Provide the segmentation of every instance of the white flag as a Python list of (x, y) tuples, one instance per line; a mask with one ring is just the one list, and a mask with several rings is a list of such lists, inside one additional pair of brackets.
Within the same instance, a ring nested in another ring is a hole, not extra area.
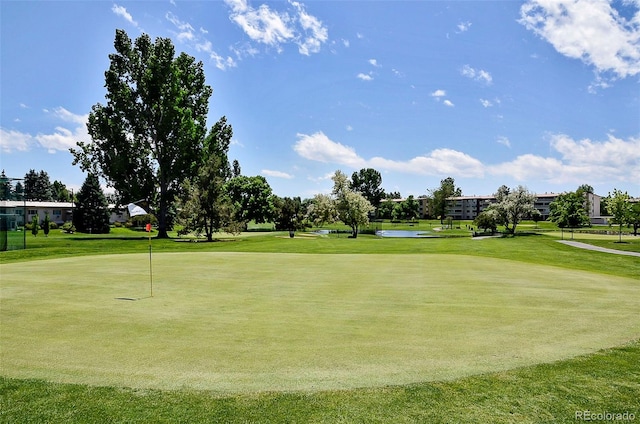
[(129, 216), (132, 217), (140, 215), (145, 215), (148, 213), (143, 208), (132, 203), (131, 203), (127, 205)]

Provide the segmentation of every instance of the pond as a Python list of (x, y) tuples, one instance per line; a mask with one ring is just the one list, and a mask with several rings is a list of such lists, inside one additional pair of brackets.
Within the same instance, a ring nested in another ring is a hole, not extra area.
[(376, 235), (380, 237), (385, 237), (408, 238), (417, 238), (434, 237), (430, 235), (431, 231), (424, 230), (420, 231), (412, 230), (380, 230), (376, 231)]

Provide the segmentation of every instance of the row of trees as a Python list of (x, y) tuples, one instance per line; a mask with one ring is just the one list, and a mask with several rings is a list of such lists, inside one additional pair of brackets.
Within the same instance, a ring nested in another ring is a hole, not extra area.
[[(541, 214), (534, 207), (537, 196), (522, 186), (512, 189), (502, 185), (495, 194), (496, 202), (492, 204), (475, 219), (474, 224), (482, 229), (495, 231), (498, 225), (503, 225), (506, 231), (513, 234), (516, 230), (517, 225), (524, 219), (541, 220)], [(593, 193), (593, 189), (587, 185), (582, 185), (576, 191), (562, 193), (549, 205), (550, 211), (549, 220), (557, 224), (560, 229), (569, 228), (573, 229), (591, 225), (589, 215), (589, 193)], [(620, 238), (622, 233), (622, 226), (626, 225), (633, 226), (635, 236), (640, 225), (640, 203), (632, 202), (628, 193), (616, 189), (604, 199), (604, 207), (606, 212), (611, 218), (611, 222), (619, 226)]]
[[(164, 238), (174, 222), (180, 223), (185, 230), (203, 234), (210, 240), (217, 230), (240, 231), (251, 219), (257, 222), (274, 221), (278, 228), (294, 230), (310, 222), (319, 223), (340, 220), (350, 226), (355, 237), (359, 228), (375, 215), (399, 219), (413, 219), (417, 214), (417, 201), (411, 197), (403, 202), (389, 202), (384, 199), (399, 197), (399, 193), (384, 194), (380, 172), (369, 168), (356, 172), (349, 178), (338, 170), (333, 177), (334, 186), (331, 195), (319, 195), (308, 201), (274, 196), (266, 180), (260, 176), (241, 176), (239, 162), (229, 163), (228, 150), (233, 131), (224, 116), (208, 130), (206, 119), (212, 88), (205, 83), (203, 64), (185, 53), (177, 55), (169, 37), (152, 39), (144, 33), (134, 41), (122, 30), (117, 30), (114, 43), (115, 52), (109, 55), (110, 65), (105, 73), (106, 103), (96, 103), (89, 114), (88, 127), (92, 142), (80, 142), (71, 151), (77, 164), (93, 179), (103, 179), (116, 193), (115, 203), (124, 204), (142, 199), (154, 211), (158, 221), (158, 237)], [(499, 190), (500, 200), (491, 208), (495, 219), (513, 233), (523, 214), (532, 212), (527, 202), (533, 196), (521, 187), (514, 190)], [(447, 214), (447, 198), (463, 194), (452, 178), (445, 178), (439, 187), (430, 191), (432, 215), (444, 220)]]
[(13, 180), (7, 177), (4, 170), (0, 173), (0, 200), (23, 200), (48, 201), (71, 202), (71, 195), (65, 184), (56, 180), (51, 184), (49, 176), (44, 170), (37, 172), (32, 168), (25, 175), (22, 181), (18, 181), (13, 186)]

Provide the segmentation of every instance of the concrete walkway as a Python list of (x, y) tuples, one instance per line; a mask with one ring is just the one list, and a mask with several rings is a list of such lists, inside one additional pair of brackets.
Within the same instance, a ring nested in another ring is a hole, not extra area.
[(614, 249), (605, 248), (585, 243), (574, 241), (558, 240), (558, 242), (575, 247), (591, 250), (608, 253), (640, 257), (640, 253), (636, 252), (618, 250)]

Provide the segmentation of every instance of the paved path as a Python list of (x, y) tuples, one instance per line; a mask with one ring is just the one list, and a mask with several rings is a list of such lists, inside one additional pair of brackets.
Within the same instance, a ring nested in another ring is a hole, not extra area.
[(636, 252), (618, 250), (614, 249), (605, 248), (585, 243), (573, 241), (562, 240), (558, 240), (558, 242), (568, 245), (580, 248), (597, 251), (608, 253), (640, 257), (640, 253)]

